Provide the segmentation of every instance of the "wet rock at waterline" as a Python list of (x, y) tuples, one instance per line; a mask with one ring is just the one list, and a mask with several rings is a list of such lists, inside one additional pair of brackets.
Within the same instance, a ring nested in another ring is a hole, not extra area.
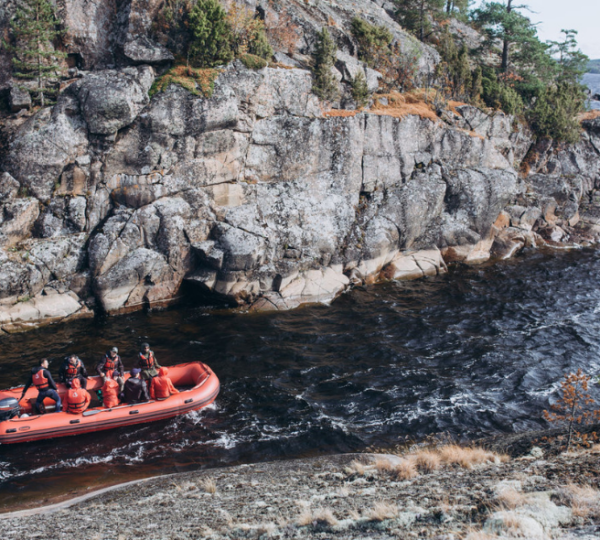
[[(270, 68), (252, 72), (237, 62), (220, 72), (212, 98), (198, 97), (175, 85), (150, 99), (148, 92), (156, 74), (149, 65), (101, 71), (81, 77), (64, 91), (53, 108), (44, 109), (13, 126), (0, 182), (0, 241), (4, 263), (0, 283), (0, 325), (5, 331), (100, 310), (115, 314), (176, 301), (183, 285), (200, 289), (223, 301), (257, 310), (288, 309), (310, 302), (328, 302), (353, 285), (391, 279), (411, 279), (443, 273), (448, 263), (475, 263), (514, 255), (527, 246), (572, 246), (598, 240), (600, 221), (595, 215), (594, 195), (599, 189), (598, 122), (586, 122), (580, 144), (568, 146), (532, 142), (526, 132), (513, 127), (513, 119), (501, 113), (490, 114), (464, 105), (451, 123), (412, 116), (400, 118), (367, 112), (345, 117), (324, 117), (319, 100), (312, 94), (312, 76), (307, 70)], [(53, 297), (57, 303), (56, 313), (47, 310)]]

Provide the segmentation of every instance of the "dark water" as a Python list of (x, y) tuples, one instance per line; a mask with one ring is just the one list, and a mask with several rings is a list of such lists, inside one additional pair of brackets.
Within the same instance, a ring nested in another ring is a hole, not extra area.
[[(592, 95), (600, 95), (600, 74), (587, 73), (583, 75), (582, 82), (585, 86), (586, 84), (590, 90)], [(600, 109), (600, 101), (590, 100), (589, 105), (591, 109)]]
[[(273, 314), (242, 314), (192, 307), (49, 327), (36, 332), (0, 338), (0, 378), (3, 387), (20, 384), (27, 370), (42, 354), (61, 359), (67, 352), (78, 353), (90, 368), (109, 345), (119, 345), (127, 367), (131, 367), (139, 342), (149, 340), (160, 361), (167, 365), (198, 359), (206, 361), (220, 377), (223, 391), (212, 408), (160, 423), (57, 440), (0, 447), (0, 509), (95, 485), (196, 468), (365, 449), (370, 446), (389, 446), (406, 436), (417, 439), (442, 432), (461, 439), (545, 427), (541, 416), (563, 373), (580, 367), (593, 374), (599, 369), (600, 253), (593, 251), (572, 252), (532, 253), (510, 261), (483, 267), (453, 269), (449, 276), (408, 283), (392, 283), (353, 291), (332, 304)], [(50, 368), (56, 372), (58, 360)]]

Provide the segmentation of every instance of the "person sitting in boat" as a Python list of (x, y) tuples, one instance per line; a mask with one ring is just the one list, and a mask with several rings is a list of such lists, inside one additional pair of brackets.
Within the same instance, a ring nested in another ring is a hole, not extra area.
[(102, 388), (102, 394), (103, 404), (105, 408), (110, 408), (118, 406), (120, 402), (119, 399), (119, 394), (121, 390), (119, 383), (113, 379), (107, 377)]
[(65, 411), (72, 414), (81, 414), (86, 410), (90, 403), (91, 397), (87, 390), (81, 387), (81, 384), (79, 378), (73, 378), (71, 382), (71, 389), (67, 391), (67, 395), (63, 404), (63, 412)]
[(150, 397), (153, 399), (165, 399), (180, 392), (173, 386), (171, 379), (168, 376), (168, 368), (164, 367), (161, 367), (158, 372), (158, 376), (152, 379), (150, 387)]
[(159, 375), (157, 370), (161, 367), (158, 363), (152, 350), (151, 352), (149, 343), (142, 343), (141, 348), (139, 355), (139, 367), (141, 370), (141, 376), (143, 380), (148, 380)]
[(149, 400), (148, 390), (145, 382), (140, 377), (141, 370), (137, 368), (132, 369), (130, 378), (125, 382), (123, 394), (123, 401), (127, 403), (141, 403)]
[(88, 373), (82, 361), (76, 355), (72, 355), (67, 357), (59, 370), (59, 380), (65, 384), (68, 388), (72, 388), (72, 381), (77, 378), (80, 382), (80, 387), (87, 389), (87, 381)]
[(99, 375), (103, 377), (104, 382), (106, 383), (107, 379), (113, 379), (118, 383), (121, 392), (123, 391), (124, 381), (123, 377), (124, 369), (121, 358), (118, 354), (118, 347), (112, 347), (105, 355), (95, 369)]
[(32, 384), (36, 386), (38, 394), (34, 407), (35, 411), (39, 414), (44, 413), (42, 406), (44, 399), (47, 398), (54, 400), (56, 404), (56, 412), (60, 412), (62, 408), (61, 398), (57, 392), (57, 387), (48, 369), (49, 365), (49, 360), (43, 357), (38, 366), (32, 368), (29, 378), (23, 389), (22, 394), (19, 401), (21, 401)]

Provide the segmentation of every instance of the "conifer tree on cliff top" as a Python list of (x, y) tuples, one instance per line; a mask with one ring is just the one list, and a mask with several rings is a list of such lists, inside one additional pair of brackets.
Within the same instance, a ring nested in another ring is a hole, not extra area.
[(12, 35), (12, 43), (3, 42), (4, 47), (12, 54), (13, 75), (16, 79), (34, 81), (34, 84), (20, 87), (30, 92), (43, 108), (47, 102), (46, 95), (54, 95), (58, 92), (48, 85), (50, 79), (54, 78), (59, 70), (58, 60), (67, 56), (64, 52), (55, 50), (53, 44), (56, 38), (64, 33), (59, 28), (59, 22), (54, 13), (53, 5), (47, 0), (22, 0), (18, 6), (14, 17), (10, 24)]
[(226, 19), (227, 15), (217, 0), (198, 0), (191, 12), (189, 18), (192, 37), (188, 52), (188, 62), (196, 67), (209, 68), (229, 63), (233, 58), (233, 53), (230, 46), (231, 36), (230, 27)]

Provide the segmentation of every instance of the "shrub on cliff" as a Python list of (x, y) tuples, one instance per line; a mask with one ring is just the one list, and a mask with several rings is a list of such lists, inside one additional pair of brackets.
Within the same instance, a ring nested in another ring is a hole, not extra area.
[(352, 96), (357, 105), (361, 107), (365, 107), (369, 102), (370, 94), (367, 82), (364, 74), (361, 70), (353, 79), (352, 84)]
[(190, 64), (196, 67), (208, 68), (229, 63), (233, 58), (233, 53), (230, 46), (231, 38), (231, 30), (227, 20), (227, 14), (217, 0), (198, 0), (189, 15), (189, 24), (191, 35), (191, 39), (188, 51), (188, 60)]
[(373, 25), (360, 18), (356, 17), (352, 20), (352, 33), (358, 43), (358, 52), (359, 58), (367, 63), (371, 67), (375, 66), (381, 55), (389, 55), (391, 51), (389, 47), (393, 39), (393, 37), (389, 30), (383, 26)]
[(59, 27), (59, 22), (55, 15), (53, 5), (47, 0), (24, 0), (18, 6), (14, 17), (10, 24), (12, 39), (11, 43), (3, 42), (4, 48), (10, 53), (13, 67), (13, 76), (18, 80), (31, 82), (25, 86), (20, 87), (32, 94), (33, 99), (38, 101), (43, 108), (47, 103), (47, 95), (57, 95), (57, 88), (50, 82), (56, 77), (59, 70), (58, 60), (67, 56), (64, 52), (55, 50), (53, 43), (63, 32)]
[(313, 90), (322, 100), (334, 100), (338, 95), (338, 84), (332, 73), (334, 66), (336, 57), (337, 47), (326, 27), (323, 27), (322, 31), (318, 33), (316, 48), (314, 56), (315, 62), (313, 73), (314, 80), (313, 85)]
[(262, 58), (266, 60), (270, 60), (273, 54), (273, 50), (269, 43), (266, 33), (264, 21), (256, 16), (252, 10), (244, 6), (239, 6), (233, 3), (227, 15), (227, 19), (231, 32), (231, 47), (234, 53), (238, 58), (248, 54)]
[(570, 143), (575, 143), (579, 140), (581, 133), (581, 127), (577, 115), (583, 108), (585, 104), (585, 96), (578, 86), (566, 82), (562, 82), (545, 90), (539, 97), (528, 115), (531, 126), (535, 133), (542, 136)]

